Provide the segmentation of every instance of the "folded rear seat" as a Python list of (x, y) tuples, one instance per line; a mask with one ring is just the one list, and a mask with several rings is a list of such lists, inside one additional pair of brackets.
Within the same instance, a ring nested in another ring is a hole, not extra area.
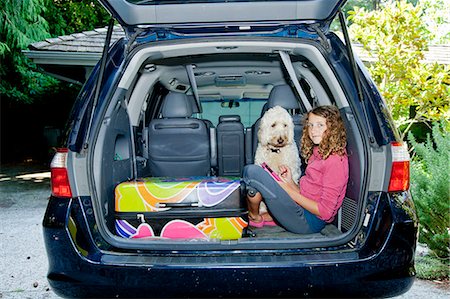
[(205, 123), (201, 120), (191, 117), (192, 113), (192, 106), (185, 94), (173, 92), (169, 92), (164, 101), (161, 112), (162, 118), (152, 120), (149, 125), (148, 135), (149, 163), (151, 174), (156, 177), (163, 176), (179, 177), (186, 176), (205, 176), (210, 174), (211, 166), (210, 133)]
[(211, 176), (211, 170), (213, 154), (211, 148), (215, 148), (215, 144), (211, 145), (210, 133), (212, 129), (205, 121), (192, 117), (192, 104), (184, 93), (169, 92), (164, 101), (161, 112), (162, 118), (154, 119), (150, 122), (148, 132), (149, 166), (152, 177), (140, 178), (118, 184), (115, 189), (115, 218), (116, 234), (124, 238), (169, 239), (235, 240), (245, 235), (248, 222), (243, 183), (240, 178), (243, 165), (243, 128), (239, 117), (224, 117), (219, 125), (219, 135), (221, 139), (221, 152), (224, 161), (222, 174), (227, 176)]

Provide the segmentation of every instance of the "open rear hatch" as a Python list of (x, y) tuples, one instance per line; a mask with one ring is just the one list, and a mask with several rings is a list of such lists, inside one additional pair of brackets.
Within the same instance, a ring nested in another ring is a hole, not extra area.
[(128, 34), (132, 35), (138, 27), (149, 26), (161, 27), (174, 26), (193, 26), (212, 27), (227, 24), (248, 24), (255, 25), (262, 24), (311, 23), (318, 23), (325, 32), (341, 7), (345, 4), (346, 0), (314, 0), (292, 1), (252, 1), (232, 0), (222, 1), (218, 0), (210, 1), (193, 0), (189, 1), (175, 1), (165, 0), (159, 1), (125, 0), (99, 0), (112, 15), (125, 29)]

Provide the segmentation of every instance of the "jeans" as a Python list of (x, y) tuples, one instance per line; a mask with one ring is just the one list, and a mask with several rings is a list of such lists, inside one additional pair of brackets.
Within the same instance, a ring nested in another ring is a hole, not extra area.
[(322, 230), (326, 223), (296, 203), (272, 177), (261, 167), (257, 165), (247, 165), (244, 169), (243, 177), (247, 187), (255, 189), (260, 192), (267, 207), (277, 222), (287, 230), (294, 233), (303, 234), (316, 233)]

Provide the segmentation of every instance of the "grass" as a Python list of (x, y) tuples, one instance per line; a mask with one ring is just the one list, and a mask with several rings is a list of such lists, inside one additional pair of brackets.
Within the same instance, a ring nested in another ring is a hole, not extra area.
[(450, 259), (442, 259), (429, 255), (423, 256), (416, 256), (416, 264), (415, 262), (417, 272), (416, 277), (420, 279), (429, 280), (448, 280), (450, 276)]

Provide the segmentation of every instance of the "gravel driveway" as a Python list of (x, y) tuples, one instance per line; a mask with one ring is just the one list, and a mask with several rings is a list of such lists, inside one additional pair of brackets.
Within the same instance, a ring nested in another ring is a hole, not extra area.
[[(0, 169), (0, 244), (1, 248), (0, 255), (1, 260), (0, 269), (0, 298), (59, 298), (51, 289), (46, 278), (48, 264), (42, 237), (42, 220), (50, 190), (49, 173), (45, 166), (22, 164), (13, 166), (3, 165)], [(440, 299), (450, 298), (450, 292), (448, 285), (444, 286), (434, 282), (417, 280), (410, 291), (403, 295), (394, 298)]]

